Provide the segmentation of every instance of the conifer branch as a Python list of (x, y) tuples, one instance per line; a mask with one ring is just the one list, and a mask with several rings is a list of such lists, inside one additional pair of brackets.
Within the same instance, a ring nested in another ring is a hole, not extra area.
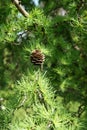
[(15, 3), (14, 4), (21, 13), (23, 16), (28, 17), (29, 16), (28, 12), (24, 9), (19, 0), (10, 0), (13, 2), (11, 3)]
[(77, 112), (79, 118), (85, 110), (85, 108), (84, 103), (82, 104), (78, 107), (78, 111)]

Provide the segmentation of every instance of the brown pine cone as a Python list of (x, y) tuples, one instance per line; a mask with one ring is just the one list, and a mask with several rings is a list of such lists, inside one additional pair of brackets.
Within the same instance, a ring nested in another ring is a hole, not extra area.
[(35, 65), (39, 65), (43, 64), (44, 60), (45, 60), (45, 56), (44, 55), (40, 50), (36, 49), (37, 50), (32, 51), (30, 58), (32, 63)]

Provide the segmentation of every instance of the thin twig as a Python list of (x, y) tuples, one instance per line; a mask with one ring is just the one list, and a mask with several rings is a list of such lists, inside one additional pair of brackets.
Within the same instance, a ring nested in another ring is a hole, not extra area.
[(23, 7), (18, 0), (11, 0), (17, 8), (21, 13), (22, 14), (24, 15), (22, 16), (28, 17), (30, 15), (28, 13)]
[(43, 71), (43, 62), (40, 67), (40, 70)]

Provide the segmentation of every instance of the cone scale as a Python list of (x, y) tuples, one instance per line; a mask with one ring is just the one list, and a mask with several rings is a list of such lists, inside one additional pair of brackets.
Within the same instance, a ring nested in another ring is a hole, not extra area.
[(40, 66), (41, 70), (43, 70), (43, 64), (45, 60), (45, 56), (44, 55), (41, 51), (42, 50), (35, 49), (37, 50), (32, 51), (30, 58), (31, 62), (35, 65)]

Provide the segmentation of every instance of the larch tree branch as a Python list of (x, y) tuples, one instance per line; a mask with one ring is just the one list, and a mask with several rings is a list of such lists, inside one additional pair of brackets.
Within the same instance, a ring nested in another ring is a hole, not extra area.
[(14, 4), (23, 16), (28, 17), (29, 15), (29, 13), (24, 9), (19, 0), (10, 0), (13, 2), (11, 3), (15, 3)]

